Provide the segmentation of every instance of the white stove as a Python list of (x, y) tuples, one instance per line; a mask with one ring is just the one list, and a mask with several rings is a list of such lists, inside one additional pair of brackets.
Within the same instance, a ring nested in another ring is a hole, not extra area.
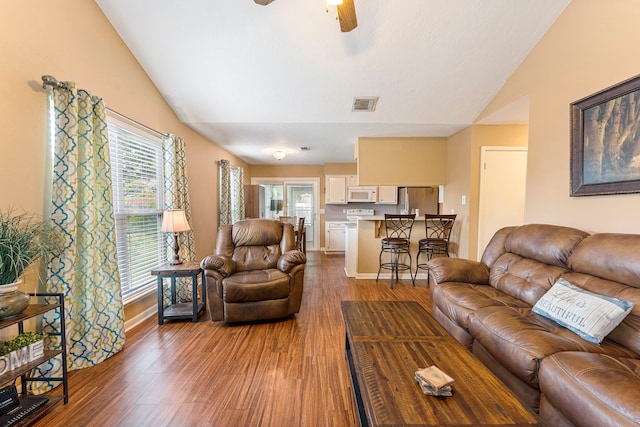
[(357, 221), (358, 217), (373, 216), (374, 214), (374, 209), (347, 209), (346, 213), (346, 217), (348, 224), (357, 224)]

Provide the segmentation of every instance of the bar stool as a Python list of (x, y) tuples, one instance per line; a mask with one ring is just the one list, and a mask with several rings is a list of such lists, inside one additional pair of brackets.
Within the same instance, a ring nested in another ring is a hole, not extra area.
[[(390, 287), (393, 288), (395, 274), (395, 280), (399, 281), (399, 270), (409, 270), (411, 277), (412, 263), (412, 258), (410, 252), (410, 236), (415, 218), (415, 214), (385, 214), (385, 221), (386, 237), (381, 240), (381, 251), (379, 255), (379, 269), (376, 278), (377, 282), (381, 269), (387, 269), (391, 270), (391, 278)], [(409, 259), (409, 264), (399, 262), (401, 254), (407, 254)], [(390, 260), (387, 262), (383, 262), (383, 256), (384, 252), (390, 254)]]
[[(414, 285), (419, 269), (427, 270), (427, 279), (429, 273), (428, 262), (436, 255), (443, 255), (449, 258), (449, 242), (452, 229), (457, 215), (456, 214), (444, 215), (425, 214), (425, 222), (426, 238), (418, 241), (418, 251), (416, 257), (416, 273), (413, 279)], [(419, 258), (421, 254), (426, 254), (427, 258), (426, 262), (420, 263)]]

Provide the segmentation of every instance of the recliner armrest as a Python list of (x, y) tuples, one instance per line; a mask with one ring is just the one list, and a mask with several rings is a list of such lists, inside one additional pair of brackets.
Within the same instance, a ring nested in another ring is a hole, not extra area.
[(237, 269), (236, 264), (231, 258), (227, 256), (217, 255), (211, 255), (206, 257), (201, 261), (200, 265), (203, 270), (214, 270), (226, 277), (236, 272)]
[(451, 282), (461, 282), (484, 285), (489, 285), (489, 268), (483, 263), (466, 259), (441, 257), (431, 259), (428, 263), (429, 271), (436, 283)]
[(278, 269), (283, 272), (289, 274), (292, 269), (297, 265), (305, 264), (307, 260), (306, 256), (303, 252), (296, 250), (292, 250), (284, 253), (279, 259), (277, 265)]

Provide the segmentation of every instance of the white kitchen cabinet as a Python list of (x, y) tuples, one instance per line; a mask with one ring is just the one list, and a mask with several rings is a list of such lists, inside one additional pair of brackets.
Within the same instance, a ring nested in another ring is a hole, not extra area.
[(346, 222), (325, 222), (325, 252), (345, 252), (346, 227)]
[(325, 204), (347, 204), (347, 187), (357, 185), (357, 175), (325, 175)]
[(378, 186), (377, 197), (376, 204), (394, 204), (394, 205), (398, 203), (398, 186)]
[(344, 175), (327, 175), (325, 178), (325, 204), (347, 204), (347, 177)]

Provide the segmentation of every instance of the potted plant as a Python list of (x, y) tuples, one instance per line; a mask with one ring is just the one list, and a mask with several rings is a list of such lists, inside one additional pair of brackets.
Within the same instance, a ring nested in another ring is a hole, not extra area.
[(32, 361), (44, 354), (44, 339), (46, 334), (31, 332), (25, 332), (10, 341), (10, 346), (14, 349), (21, 349), (25, 348), (28, 356), (28, 360)]
[(54, 233), (49, 221), (40, 219), (29, 213), (16, 213), (13, 209), (7, 211), (0, 211), (0, 319), (13, 316), (21, 312), (29, 303), (29, 295), (16, 291), (21, 282), (21, 278), (25, 270), (36, 261), (45, 258), (58, 248)]

